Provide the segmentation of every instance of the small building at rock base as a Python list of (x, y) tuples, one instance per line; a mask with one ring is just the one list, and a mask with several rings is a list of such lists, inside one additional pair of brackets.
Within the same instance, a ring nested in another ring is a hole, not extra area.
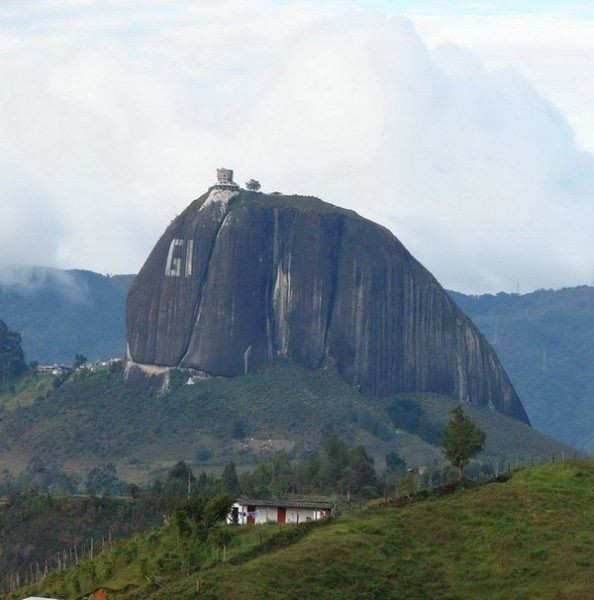
[(334, 503), (329, 501), (315, 500), (270, 500), (239, 498), (232, 506), (227, 519), (227, 523), (232, 524), (248, 524), (246, 525), (269, 523), (300, 523), (319, 520), (331, 516), (334, 510)]
[(70, 366), (56, 364), (52, 365), (41, 365), (36, 367), (36, 374), (56, 376), (65, 375), (69, 374), (73, 370)]

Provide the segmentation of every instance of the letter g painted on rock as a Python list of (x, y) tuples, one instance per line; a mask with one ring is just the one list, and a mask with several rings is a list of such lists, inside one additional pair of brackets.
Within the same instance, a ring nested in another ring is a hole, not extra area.
[[(193, 250), (194, 240), (186, 240), (175, 238), (171, 240), (168, 252), (165, 269), (165, 276), (178, 277), (182, 275), (182, 269), (185, 267), (185, 276), (188, 277), (192, 275), (192, 270)], [(185, 265), (182, 261), (181, 257), (175, 255), (176, 248), (182, 248), (186, 244)]]

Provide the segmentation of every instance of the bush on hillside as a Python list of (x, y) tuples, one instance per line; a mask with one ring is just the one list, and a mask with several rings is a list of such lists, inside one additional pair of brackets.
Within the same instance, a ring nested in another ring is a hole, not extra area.
[(396, 399), (388, 405), (387, 412), (392, 423), (395, 427), (419, 436), (425, 441), (434, 445), (439, 444), (442, 436), (442, 431), (440, 426), (430, 421), (420, 406), (412, 400), (402, 399)]

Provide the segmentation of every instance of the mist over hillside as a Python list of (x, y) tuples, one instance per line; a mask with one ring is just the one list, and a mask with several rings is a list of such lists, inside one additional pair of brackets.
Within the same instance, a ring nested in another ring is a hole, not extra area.
[[(594, 421), (594, 373), (591, 368), (594, 358), (594, 287), (582, 286), (557, 290), (541, 290), (524, 295), (506, 294), (472, 296), (450, 291), (456, 303), (468, 314), (494, 347), (519, 394), (534, 427), (551, 436), (588, 451), (594, 451), (594, 436), (591, 425)], [(134, 275), (107, 276), (87, 271), (66, 271), (36, 268), (26, 277), (13, 278), (0, 284), (0, 316), (11, 328), (21, 332), (27, 359), (43, 362), (71, 362), (75, 353), (80, 352), (92, 359), (123, 355), (125, 348), (124, 304), (127, 291)]]
[(43, 363), (71, 363), (76, 353), (81, 353), (91, 360), (123, 355), (125, 351), (125, 326), (124, 301), (134, 275), (120, 275), (110, 276), (82, 270), (62, 270), (43, 267), (11, 268), (2, 270), (0, 281), (0, 318), (21, 334), (27, 360)]

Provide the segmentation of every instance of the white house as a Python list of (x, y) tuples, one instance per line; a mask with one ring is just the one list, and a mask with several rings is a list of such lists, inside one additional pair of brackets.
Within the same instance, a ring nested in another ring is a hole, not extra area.
[(334, 509), (334, 504), (328, 501), (308, 500), (267, 500), (240, 498), (233, 504), (226, 521), (231, 524), (258, 524), (271, 522), (276, 523), (299, 523), (321, 519), (330, 516)]

